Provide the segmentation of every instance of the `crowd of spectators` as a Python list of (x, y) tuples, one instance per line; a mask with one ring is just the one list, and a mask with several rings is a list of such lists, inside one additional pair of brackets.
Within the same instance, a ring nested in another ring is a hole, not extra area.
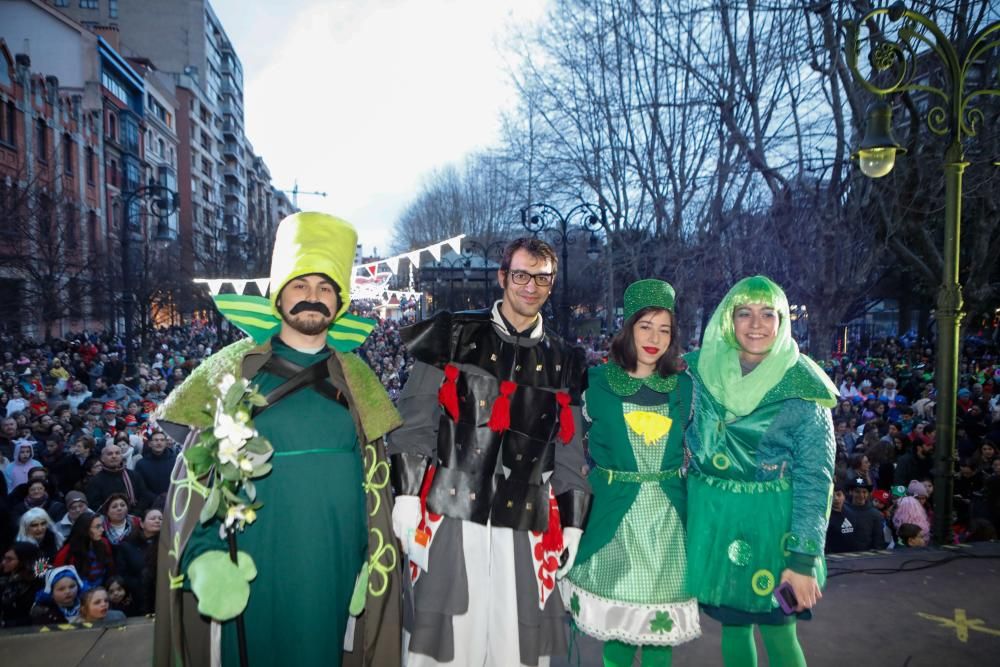
[[(203, 324), (154, 332), (132, 375), (126, 372), (122, 342), (113, 336), (85, 333), (40, 344), (0, 335), (0, 554), (0, 627), (59, 622), (100, 622), (153, 611), (156, 551), (164, 500), (178, 448), (151, 420), (157, 405), (209, 354), (242, 335)], [(933, 354), (927, 344), (907, 346), (890, 338), (822, 363), (841, 393), (841, 402), (832, 410), (836, 441), (836, 478), (827, 543), (828, 552), (928, 545), (932, 540), (936, 432)], [(977, 348), (965, 351), (959, 373), (954, 532), (960, 540), (992, 539), (1000, 526), (1000, 366), (994, 350)], [(401, 342), (400, 329), (418, 317), (414, 303), (405, 303), (387, 320), (374, 302), (353, 303), (354, 313), (379, 319), (375, 331), (358, 351), (396, 400), (414, 362)], [(607, 359), (607, 336), (579, 338), (591, 366)]]
[(126, 371), (123, 341), (112, 336), (86, 333), (40, 343), (0, 335), (0, 551), (4, 557), (0, 574), (0, 627), (84, 621), (105, 622), (153, 611), (156, 552), (165, 494), (178, 451), (166, 434), (156, 429), (152, 416), (158, 404), (211, 352), (236, 337), (236, 332), (221, 333), (208, 325), (157, 330), (131, 374)]
[[(839, 389), (841, 402), (832, 410), (836, 444), (836, 477), (826, 549), (832, 553), (886, 548), (924, 546), (934, 540), (935, 453), (938, 446), (935, 416), (936, 394), (933, 351), (927, 342), (906, 346), (896, 338), (877, 340), (863, 354), (851, 353), (825, 362), (825, 368)], [(1000, 361), (995, 349), (979, 345), (965, 348), (960, 361), (957, 406), (953, 512), (950, 522), (956, 542), (996, 539), (1000, 526)]]

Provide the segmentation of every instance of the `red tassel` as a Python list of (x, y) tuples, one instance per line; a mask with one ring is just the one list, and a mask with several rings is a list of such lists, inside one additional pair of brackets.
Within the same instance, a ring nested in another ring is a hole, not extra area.
[(545, 552), (553, 553), (558, 556), (563, 551), (564, 547), (561, 524), (560, 514), (557, 500), (550, 494), (549, 502), (550, 506), (548, 526), (542, 538), (541, 543)]
[(491, 410), (491, 416), (488, 423), (489, 428), (495, 432), (502, 432), (508, 429), (510, 425), (510, 398), (517, 386), (514, 382), (508, 381), (502, 381), (500, 385), (500, 394), (495, 401)]
[(457, 422), (459, 411), (457, 386), (456, 381), (459, 375), (459, 371), (458, 367), (452, 364), (448, 364), (444, 367), (445, 379), (438, 391), (438, 399), (440, 404), (452, 419)]
[(575, 425), (571, 408), (570, 407), (570, 395), (566, 392), (561, 391), (556, 393), (556, 400), (560, 407), (559, 422), (559, 436), (564, 444), (568, 444), (572, 439), (575, 433)]

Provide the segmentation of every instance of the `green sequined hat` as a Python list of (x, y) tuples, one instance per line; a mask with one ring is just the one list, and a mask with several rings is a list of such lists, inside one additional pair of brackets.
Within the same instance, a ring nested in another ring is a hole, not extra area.
[(655, 279), (645, 279), (632, 283), (624, 292), (624, 316), (626, 320), (640, 310), (647, 307), (655, 307), (673, 311), (675, 299), (675, 292), (672, 286), (667, 282)]

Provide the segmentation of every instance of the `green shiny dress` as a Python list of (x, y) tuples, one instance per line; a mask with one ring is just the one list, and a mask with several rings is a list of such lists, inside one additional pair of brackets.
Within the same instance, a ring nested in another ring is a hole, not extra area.
[[(238, 547), (252, 556), (258, 571), (245, 615), (250, 663), (255, 667), (274, 665), (340, 665), (349, 605), (355, 582), (367, 553), (367, 528), (362, 463), (355, 425), (348, 409), (309, 388), (298, 390), (255, 418), (257, 431), (269, 439), (275, 450), (272, 473), (256, 483), (258, 498), (263, 504), (256, 521), (238, 535)], [(218, 521), (197, 528), (183, 554), (182, 569), (205, 550), (219, 548)], [(238, 665), (235, 621), (223, 623), (222, 644), (223, 666)], [(299, 352), (274, 339), (274, 353), (299, 365), (311, 365), (320, 356)], [(252, 379), (264, 395), (282, 383), (284, 379), (262, 371)]]
[(590, 453), (596, 465), (589, 478), (594, 494), (591, 512), (574, 567), (561, 585), (576, 625), (587, 634), (604, 641), (615, 640), (636, 645), (675, 645), (701, 636), (697, 605), (686, 586), (685, 511), (685, 486), (680, 470), (684, 463), (683, 432), (690, 413), (691, 385), (688, 376), (653, 377), (642, 380), (629, 377), (619, 366), (609, 364), (590, 371), (585, 399), (586, 413), (591, 425), (588, 436)]
[[(743, 417), (732, 416), (705, 388), (697, 371), (698, 352), (687, 355), (695, 382), (695, 418), (687, 432), (686, 443), (690, 451), (688, 534), (689, 585), (708, 615), (726, 624), (782, 624), (797, 619), (782, 613), (773, 593), (785, 568), (815, 576), (821, 587), (826, 579), (823, 550), (833, 475), (833, 441), (830, 410), (815, 402), (826, 390), (805, 363), (795, 364), (775, 386), (765, 394), (755, 411)], [(808, 619), (809, 611), (797, 615)]]

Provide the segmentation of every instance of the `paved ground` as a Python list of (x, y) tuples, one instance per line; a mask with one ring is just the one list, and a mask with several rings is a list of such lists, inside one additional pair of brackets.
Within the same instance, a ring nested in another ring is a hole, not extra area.
[[(904, 554), (867, 554), (842, 556), (828, 561), (831, 577), (814, 621), (800, 624), (800, 634), (810, 667), (855, 665), (862, 667), (958, 667), (1000, 664), (1000, 542), (950, 550), (911, 550)], [(0, 631), (0, 665), (7, 667), (119, 666), (125, 667), (150, 665), (153, 622), (136, 618), (123, 627), (108, 629), (75, 629), (62, 632)], [(673, 664), (678, 667), (720, 665), (718, 624), (703, 617), (703, 638), (675, 650)], [(568, 659), (552, 660), (552, 667), (600, 667), (600, 644), (585, 637), (577, 639), (577, 651)]]
[[(910, 550), (904, 554), (844, 555), (827, 560), (831, 576), (813, 621), (799, 623), (799, 634), (810, 667), (857, 665), (861, 667), (958, 667), (1000, 664), (1000, 542), (950, 550)], [(674, 649), (674, 667), (721, 665), (719, 625), (702, 614), (703, 638)], [(584, 636), (579, 642), (579, 655), (552, 661), (552, 667), (600, 667), (600, 644)], [(768, 665), (758, 638), (762, 666)]]

